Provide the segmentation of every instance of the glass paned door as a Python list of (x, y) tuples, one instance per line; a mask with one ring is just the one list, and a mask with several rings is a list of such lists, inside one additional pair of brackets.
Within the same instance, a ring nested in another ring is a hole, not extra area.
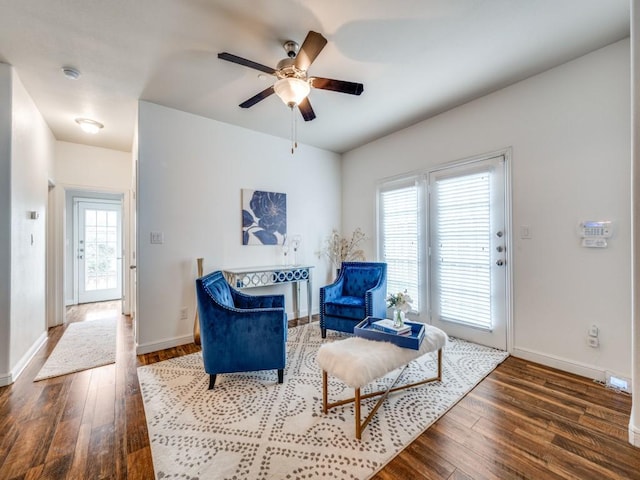
[(120, 299), (122, 295), (122, 249), (121, 226), (121, 206), (117, 204), (84, 202), (78, 202), (78, 242), (77, 246), (78, 270), (78, 302), (82, 303)]
[(500, 349), (506, 349), (507, 279), (507, 254), (505, 160), (504, 155), (439, 170), (430, 174), (430, 280), (431, 322), (451, 335)]

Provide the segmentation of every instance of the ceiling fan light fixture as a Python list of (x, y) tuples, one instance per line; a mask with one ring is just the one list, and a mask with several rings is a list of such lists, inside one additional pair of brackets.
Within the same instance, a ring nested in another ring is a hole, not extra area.
[(308, 82), (302, 79), (293, 77), (288, 77), (277, 80), (273, 86), (275, 92), (284, 103), (291, 108), (300, 104), (302, 100), (307, 97), (310, 91), (310, 86)]
[(76, 118), (75, 120), (80, 126), (84, 132), (91, 134), (95, 134), (99, 132), (104, 126), (103, 124), (94, 120), (86, 118)]

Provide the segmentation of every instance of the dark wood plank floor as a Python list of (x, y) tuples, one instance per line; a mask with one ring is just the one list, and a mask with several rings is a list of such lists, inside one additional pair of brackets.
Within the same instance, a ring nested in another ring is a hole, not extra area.
[[(510, 357), (454, 407), (375, 476), (375, 480), (436, 479), (462, 480), (467, 479), (640, 479), (640, 451), (627, 443), (627, 430), (631, 401), (629, 396), (609, 390), (586, 379)], [(154, 475), (143, 407), (136, 372), (138, 366), (197, 351), (195, 344), (135, 357), (131, 320), (118, 314), (116, 309), (111, 313), (120, 318), (116, 364), (38, 382), (32, 381), (63, 332), (63, 326), (51, 329), (47, 343), (13, 385), (0, 388), (0, 479), (153, 479)], [(109, 305), (99, 304), (98, 310), (76, 309), (70, 312), (72, 322), (88, 317), (109, 315)]]

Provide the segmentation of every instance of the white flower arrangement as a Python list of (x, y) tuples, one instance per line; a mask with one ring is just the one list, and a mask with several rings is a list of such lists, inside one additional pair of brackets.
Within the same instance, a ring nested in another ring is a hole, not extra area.
[(408, 295), (406, 288), (403, 292), (399, 292), (395, 294), (389, 294), (386, 300), (389, 308), (393, 308), (405, 313), (409, 312), (411, 309), (413, 300), (410, 295)]

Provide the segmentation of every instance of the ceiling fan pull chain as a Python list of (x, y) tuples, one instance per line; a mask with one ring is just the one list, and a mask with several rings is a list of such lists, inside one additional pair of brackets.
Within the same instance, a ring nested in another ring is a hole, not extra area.
[(295, 115), (293, 105), (290, 106), (291, 114), (291, 152), (292, 156), (294, 154), (295, 142), (295, 131), (294, 127)]
[(293, 107), (292, 109), (292, 114), (294, 121), (294, 148), (296, 149), (298, 148), (297, 139), (297, 120), (298, 116), (296, 111), (295, 113)]

